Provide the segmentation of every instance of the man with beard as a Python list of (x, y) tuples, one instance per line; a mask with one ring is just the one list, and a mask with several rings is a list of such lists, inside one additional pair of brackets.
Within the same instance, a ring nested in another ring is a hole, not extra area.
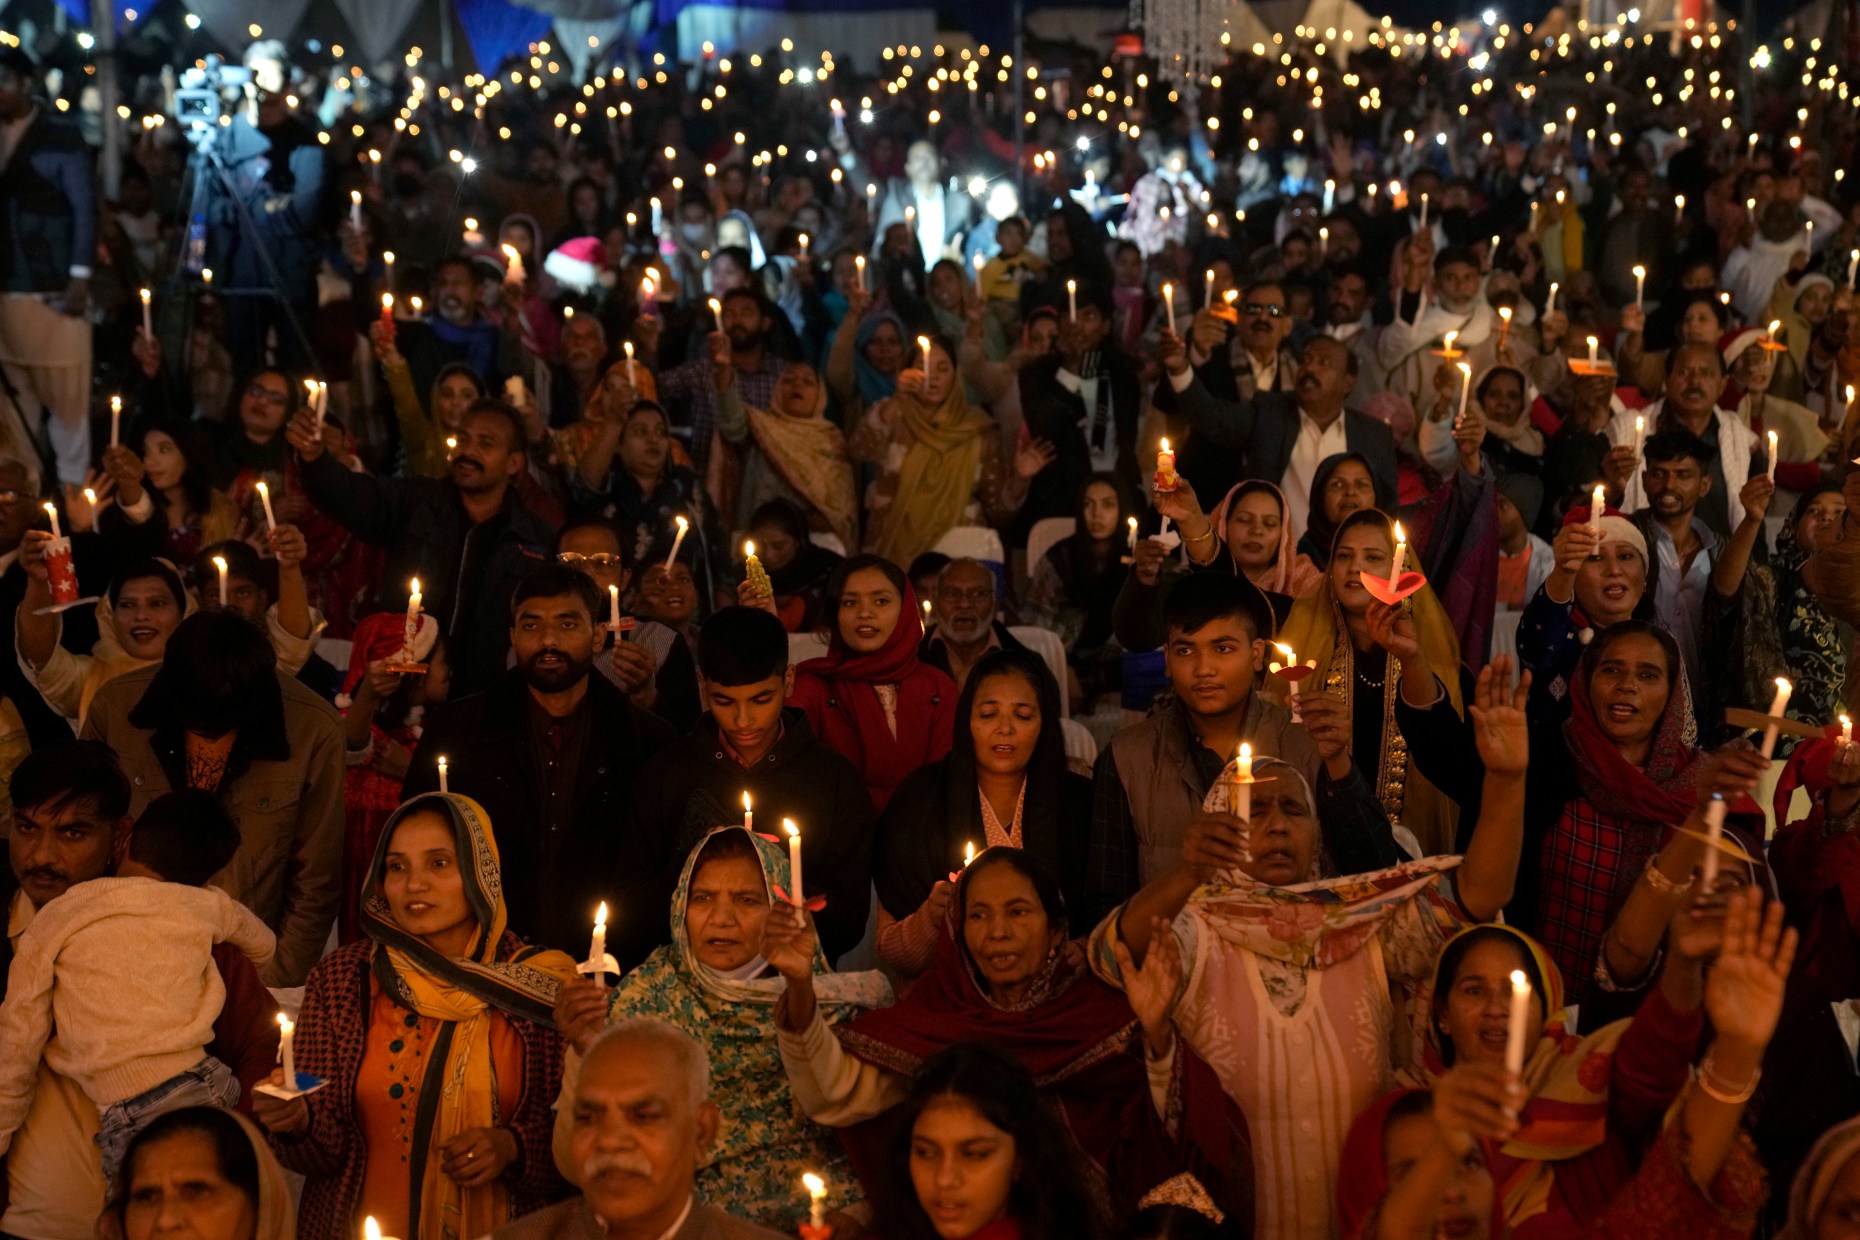
[(408, 364), (415, 392), (427, 393), (440, 370), (449, 363), (464, 362), (492, 388), (499, 376), (517, 373), (522, 363), (521, 348), (513, 336), (502, 332), (483, 315), (477, 273), (470, 259), (455, 255), (444, 259), (434, 271), (432, 290), (435, 313), (423, 321), (398, 323), (395, 343)]
[(960, 692), (972, 667), (985, 655), (995, 649), (1026, 650), (997, 617), (996, 581), (992, 571), (975, 559), (955, 559), (941, 570), (933, 593), (935, 625), (921, 640), (919, 659), (949, 674)]
[(697, 476), (705, 477), (713, 435), (718, 423), (718, 395), (714, 380), (724, 348), (728, 349), (728, 368), (733, 371), (736, 393), (744, 406), (762, 409), (773, 408), (775, 389), (785, 362), (768, 347), (772, 323), (769, 304), (751, 288), (733, 288), (721, 296), (722, 320), (709, 339), (709, 348), (662, 375), (658, 382), (659, 400), (667, 411), (675, 433), (685, 438)]
[(1378, 507), (1393, 512), (1397, 496), (1397, 459), (1393, 435), (1385, 423), (1344, 405), (1357, 380), (1357, 361), (1344, 342), (1321, 336), (1308, 341), (1297, 365), (1295, 390), (1290, 396), (1270, 390), (1236, 403), (1213, 397), (1190, 366), (1182, 340), (1165, 329), (1159, 342), (1159, 351), (1182, 418), (1196, 435), (1216, 444), (1239, 449), (1243, 463), (1239, 475), (1276, 481), (1286, 499), (1286, 518), (1294, 541), (1303, 534), (1311, 499), (1312, 484), (1321, 461), (1339, 453), (1358, 453), (1370, 462)]
[(632, 824), (633, 787), (645, 763), (675, 736), (668, 724), (636, 708), (592, 663), (612, 632), (599, 622), (607, 604), (587, 575), (562, 565), (547, 565), (517, 585), (509, 610), (508, 639), (517, 663), (481, 691), (432, 711), (403, 783), (403, 800), (439, 789), (438, 757), (449, 760), (449, 790), (478, 801), (496, 827), (510, 928), (529, 941), (572, 950), (586, 938), (598, 903), (609, 908), (608, 947), (625, 967), (635, 963), (666, 937), (665, 905), (651, 843)]
[(1381, 389), (1381, 364), (1376, 352), (1377, 332), (1369, 314), (1370, 286), (1367, 270), (1360, 262), (1351, 259), (1332, 262), (1330, 276), (1325, 296), (1326, 304), (1324, 335), (1344, 343), (1356, 360), (1357, 380), (1349, 398), (1349, 404), (1361, 407)]
[(313, 413), (300, 411), (286, 433), (298, 455), (306, 491), (314, 506), (366, 542), (387, 549), (387, 561), (375, 599), (380, 610), (404, 610), (413, 577), (420, 580), (425, 610), (443, 623), (454, 696), (487, 688), (505, 669), (509, 647), (505, 634), (508, 603), (516, 584), (545, 563), (552, 536), (546, 525), (520, 498), (514, 485), (526, 466), (521, 416), (501, 401), (477, 400), (460, 422), (447, 478), (387, 478), (353, 472), (328, 455)]
[(1656, 433), (1644, 442), (1642, 483), (1649, 505), (1630, 517), (1646, 538), (1649, 552), (1649, 592), (1653, 595), (1656, 617), (1678, 641), (1696, 701), (1711, 700), (1701, 654), (1702, 612), (1722, 542), (1696, 514), (1701, 501), (1712, 489), (1708, 468), (1714, 452), (1691, 432), (1677, 428)]
[(1425, 405), (1434, 389), (1435, 370), (1454, 363), (1434, 355), (1448, 331), (1455, 332), (1454, 348), (1471, 352), (1468, 359), (1477, 370), (1492, 363), (1499, 317), (1483, 295), (1479, 260), (1470, 248), (1449, 245), (1435, 256), (1432, 237), (1422, 232), (1405, 241), (1401, 257), (1401, 285), (1397, 292), (1394, 319), (1381, 329), (1377, 344), (1386, 390), (1405, 396), (1417, 410)]
[(547, 373), (550, 387), (548, 402), (549, 425), (556, 428), (567, 427), (579, 420), (603, 377), (603, 363), (609, 350), (604, 326), (594, 314), (585, 313), (569, 318), (563, 326), (559, 345), (560, 361), (549, 366)]
[[(9, 864), (0, 868), (0, 909), (6, 913), (6, 936), (0, 939), (0, 997), (4, 997), (13, 950), (39, 910), (77, 884), (112, 875), (126, 854), (131, 830), (130, 783), (107, 745), (67, 740), (29, 754), (10, 777), (13, 817), (7, 844)], [(97, 1109), (76, 1083), (41, 1062), (27, 1119), (13, 1136), (5, 1162), (5, 1204), (0, 1234), (31, 1240), (48, 1240), (90, 1233), (104, 1201), (105, 1188), (94, 1142), (99, 1122)], [(246, 1091), (268, 1077), (277, 1051), (276, 1005), (253, 966), (235, 946), (221, 943), (212, 953), (226, 991), (208, 1051), (232, 1068)]]
[[(1724, 386), (1724, 366), (1719, 352), (1708, 344), (1682, 343), (1668, 353), (1664, 394), (1637, 414), (1644, 418), (1647, 437), (1681, 428), (1700, 438), (1710, 455), (1706, 463), (1709, 486), (1697, 505), (1697, 515), (1722, 542), (1743, 519), (1742, 490), (1749, 479), (1767, 471), (1768, 455), (1757, 435), (1731, 411), (1719, 409), (1716, 402)], [(1621, 496), (1620, 510), (1631, 515), (1649, 506), (1636, 449), (1635, 411), (1617, 407), (1605, 430), (1611, 448), (1602, 465), (1610, 494)]]

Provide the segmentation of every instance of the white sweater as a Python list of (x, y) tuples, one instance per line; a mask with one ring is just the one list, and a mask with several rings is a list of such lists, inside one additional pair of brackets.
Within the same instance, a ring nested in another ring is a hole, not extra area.
[(275, 935), (257, 916), (220, 891), (143, 878), (104, 878), (78, 884), (37, 911), (18, 943), (0, 1010), (0, 1154), (4, 1151), (29, 1110), (40, 1060), (78, 1084), (99, 1110), (138, 1095), (200, 1063), (226, 994), (211, 952), (216, 942), (231, 941), (259, 966), (275, 954)]

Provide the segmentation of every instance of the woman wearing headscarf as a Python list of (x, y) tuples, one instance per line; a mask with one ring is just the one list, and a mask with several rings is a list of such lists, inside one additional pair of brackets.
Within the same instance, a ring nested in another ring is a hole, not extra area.
[(551, 1161), (552, 1109), (562, 1078), (562, 1045), (551, 1012), (560, 985), (575, 976), (575, 963), (562, 953), (530, 948), (507, 929), (495, 838), (480, 805), (462, 796), (436, 792), (408, 800), (386, 825), (362, 901), (365, 940), (340, 948), (312, 969), (296, 1025), (296, 1067), (329, 1083), (326, 1089), (285, 1101), (260, 1094), (254, 1106), (282, 1163), (306, 1177), (299, 1222), (306, 1240), (354, 1240), (366, 1215), (376, 1218), (384, 1233), (419, 1240), (482, 1235), (559, 1197), (566, 1190)]
[(424, 405), (415, 389), (409, 364), (377, 322), (374, 329), (375, 348), (388, 388), (400, 433), (405, 471), (410, 476), (429, 478), (445, 477), (449, 471), (450, 452), (446, 440), (457, 435), (458, 427), (470, 405), (488, 395), (483, 378), (464, 361), (447, 362), (435, 374)]
[[(792, 886), (787, 849), (772, 840), (732, 825), (715, 828), (689, 853), (671, 900), (671, 939), (610, 989), (586, 979), (565, 986), (556, 1011), (571, 1042), (556, 1113), (556, 1160), (566, 1174), (575, 1172), (568, 1151), (573, 1122), (579, 1055), (605, 1025), (640, 1017), (654, 1017), (687, 1032), (703, 1046), (709, 1061), (711, 1096), (723, 1110), (719, 1136), (697, 1173), (696, 1191), (708, 1205), (790, 1232), (807, 1220), (808, 1199), (796, 1190), (804, 1171), (819, 1173), (828, 1185), (827, 1208), (836, 1212), (858, 1200), (858, 1190), (839, 1140), (797, 1107), (773, 1036), (775, 1007), (787, 986), (763, 952), (762, 929), (770, 911)], [(878, 972), (834, 974), (818, 950), (810, 963), (825, 1022), (835, 1026), (891, 1001), (891, 987)]]
[(765, 502), (752, 512), (744, 528), (745, 536), (756, 543), (758, 556), (769, 578), (775, 612), (790, 633), (812, 632), (822, 627), (828, 583), (845, 556), (813, 541), (807, 517), (799, 506), (782, 498)]
[[(1480, 675), (1476, 743), (1486, 773), (1481, 818), (1464, 856), (1431, 857), (1378, 871), (1341, 877), (1326, 874), (1316, 800), (1300, 769), (1273, 758), (1254, 761), (1247, 808), (1235, 805), (1237, 771), (1231, 763), (1203, 800), (1203, 816), (1189, 826), (1180, 861), (1101, 921), (1087, 949), (1098, 976), (1128, 989), (1135, 1004), (1142, 987), (1132, 960), (1148, 969), (1153, 956), (1179, 957), (1182, 978), (1173, 1002), (1173, 1020), (1185, 1047), (1204, 1057), (1255, 1133), (1257, 1203), (1252, 1234), (1283, 1240), (1322, 1240), (1333, 1235), (1332, 1207), (1349, 1119), (1388, 1089), (1397, 1060), (1399, 1014), (1432, 972), (1441, 947), (1461, 926), (1497, 917), (1508, 897), (1517, 871), (1528, 747), (1521, 694), (1507, 689), (1508, 670), (1502, 658)], [(1453, 896), (1440, 889), (1451, 873)]]
[(1771, 300), (1762, 318), (1762, 323), (1780, 322), (1779, 341), (1787, 346), (1787, 352), (1776, 354), (1776, 373), (1770, 391), (1794, 400), (1807, 400), (1806, 379), (1813, 366), (1816, 337), (1833, 310), (1836, 293), (1833, 279), (1819, 272), (1785, 272), (1773, 286)]
[(881, 960), (903, 976), (916, 976), (929, 968), (953, 888), (948, 875), (960, 867), (967, 851), (1003, 846), (1025, 849), (1057, 876), (1069, 907), (1084, 907), (1092, 781), (1067, 770), (1057, 684), (1042, 659), (1024, 650), (996, 650), (984, 656), (971, 671), (956, 707), (957, 735), (948, 756), (915, 772), (902, 783), (878, 822), (874, 878), (880, 906), (877, 948)]
[(785, 500), (798, 506), (823, 529), (836, 535), (847, 549), (857, 545), (859, 513), (853, 471), (844, 433), (826, 418), (827, 385), (811, 364), (792, 360), (782, 368), (769, 409), (744, 405), (734, 385), (718, 394), (719, 429), (724, 441), (736, 449), (742, 461), (733, 528), (746, 529), (754, 512), (770, 500)]
[(1834, 1126), (1822, 1135), (1794, 1178), (1789, 1194), (1787, 1222), (1781, 1234), (1782, 1240), (1839, 1240), (1851, 1230), (1851, 1218), (1856, 1202), (1860, 1200), (1860, 1116)]
[(639, 401), (657, 402), (656, 380), (644, 360), (626, 358), (608, 367), (590, 397), (578, 422), (550, 431), (550, 463), (570, 479), (580, 472), (582, 460), (615, 422), (624, 425), (626, 413)]
[(1001, 524), (1014, 515), (1026, 498), (1029, 480), (1053, 459), (1052, 447), (1023, 441), (1010, 455), (994, 420), (966, 400), (952, 347), (942, 337), (926, 337), (928, 352), (920, 352), (919, 366), (901, 372), (895, 396), (871, 409), (848, 441), (853, 458), (875, 464), (879, 470), (870, 492), (865, 548), (899, 564), (908, 564), (951, 529), (963, 525)]
[(1778, 383), (1788, 352), (1766, 349), (1767, 332), (1752, 325), (1725, 333), (1718, 343), (1727, 374), (1717, 406), (1760, 435), (1776, 432), (1778, 484), (1800, 490), (1821, 480), (1817, 464), (1832, 442), (1814, 411), (1778, 393)]
[(1054, 545), (1030, 568), (1030, 581), (1020, 603), (1023, 621), (1056, 631), (1067, 649), (1068, 668), (1078, 684), (1073, 696), (1084, 712), (1102, 694), (1119, 689), (1123, 651), (1113, 631), (1113, 612), (1130, 569), (1126, 563), (1128, 522), (1135, 517), (1135, 504), (1126, 481), (1113, 471), (1092, 473), (1081, 490), (1077, 531)]
[(117, 1192), (98, 1223), (98, 1235), (117, 1240), (151, 1240), (183, 1229), (196, 1240), (297, 1240), (297, 1216), (289, 1182), (260, 1130), (240, 1113), (216, 1107), (188, 1107), (162, 1113), (137, 1134), (127, 1150)]
[[(1316, 662), (1316, 672), (1300, 684), (1300, 694), (1340, 696), (1346, 709), (1353, 757), (1391, 818), (1412, 833), (1425, 855), (1453, 852), (1459, 822), (1476, 818), (1481, 773), (1470, 759), (1465, 706), (1471, 695), (1471, 678), (1461, 665), (1457, 634), (1429, 583), (1395, 608), (1375, 601), (1360, 582), (1363, 576), (1388, 577), (1396, 544), (1390, 519), (1371, 508), (1345, 516), (1337, 532), (1321, 586), (1294, 604), (1277, 640), (1292, 650), (1298, 663)], [(1283, 702), (1287, 694), (1282, 681), (1268, 679), (1267, 696)]]
[(955, 684), (943, 671), (919, 660), (918, 652), (924, 633), (923, 618), (907, 578), (897, 564), (877, 556), (857, 555), (840, 563), (826, 589), (829, 647), (827, 656), (806, 661), (797, 668), (789, 703), (805, 711), (816, 735), (855, 764), (880, 813), (906, 775), (926, 764), (940, 760), (950, 750), (957, 695)]
[(1638, 526), (1611, 507), (1598, 517), (1584, 504), (1568, 511), (1552, 545), (1552, 568), (1539, 588), (1526, 604), (1517, 629), (1517, 649), (1522, 666), (1534, 675), (1532, 713), (1538, 722), (1555, 723), (1568, 716), (1571, 684), (1579, 659), (1596, 632), (1628, 619), (1653, 619), (1653, 593), (1648, 588), (1651, 561), (1645, 537)]
[(872, 294), (863, 286), (855, 283), (848, 293), (849, 308), (836, 331), (826, 360), (825, 373), (843, 425), (857, 427), (869, 410), (894, 396), (908, 355), (907, 330), (901, 317), (889, 310), (868, 314)]
[(1324, 573), (1308, 556), (1295, 552), (1290, 535), (1291, 527), (1283, 494), (1273, 483), (1257, 478), (1234, 485), (1211, 514), (1212, 525), (1229, 564), (1237, 575), (1243, 574), (1271, 598), (1274, 594), (1290, 599), (1302, 598), (1319, 587)]
[(1375, 508), (1377, 503), (1374, 476), (1367, 458), (1360, 453), (1333, 454), (1320, 462), (1313, 476), (1310, 503), (1304, 532), (1297, 544), (1296, 551), (1321, 571), (1327, 566), (1337, 531), (1344, 518), (1354, 511)]
[[(98, 690), (120, 675), (159, 663), (174, 629), (196, 609), (195, 599), (169, 560), (149, 557), (124, 565), (94, 607), (98, 640), (88, 655), (75, 653), (64, 646), (61, 615), (48, 610), (54, 603), (44, 554), (50, 533), (28, 530), (19, 547), (19, 561), (28, 581), (15, 617), (15, 654), (27, 682), (41, 695), (47, 706), (81, 730)], [(81, 550), (89, 540), (80, 538), (76, 544)]]
[(1195, 1174), (1227, 1211), (1251, 1212), (1250, 1150), (1245, 1119), (1222, 1094), (1207, 1066), (1173, 1034), (1168, 1015), (1169, 998), (1180, 984), (1179, 961), (1162, 954), (1133, 977), (1129, 999), (1099, 980), (1064, 947), (1071, 930), (1064, 898), (1052, 873), (1023, 850), (1005, 846), (987, 849), (962, 871), (941, 926), (933, 966), (896, 1006), (875, 1010), (833, 1030), (822, 1020), (807, 962), (815, 950), (813, 928), (787, 905), (771, 914), (765, 934), (769, 953), (789, 984), (776, 1010), (781, 1053), (795, 1098), (816, 1121), (844, 1129), (862, 1182), (873, 1183), (885, 1144), (885, 1114), (906, 1098), (911, 1077), (932, 1055), (958, 1042), (985, 1041), (1006, 1050), (1028, 1069), (1076, 1142), (1100, 1229), (1130, 1212), (1147, 1191), (1185, 1171)]

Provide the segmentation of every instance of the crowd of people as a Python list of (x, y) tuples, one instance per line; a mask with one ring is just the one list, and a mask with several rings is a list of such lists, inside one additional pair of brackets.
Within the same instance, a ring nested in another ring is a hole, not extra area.
[(1842, 1238), (1860, 1221), (1860, 770), (1849, 674), (1860, 616), (1859, 197), (1842, 175), (1860, 140), (1834, 46), (1713, 26), (1584, 25), (1558, 10), (1538, 25), (1278, 32), (1191, 83), (1134, 49), (895, 47), (864, 72), (782, 48), (676, 63), (622, 49), (574, 79), (549, 46), (472, 76), (255, 42), (213, 109), (172, 114), (162, 65), (118, 64), (133, 137), (104, 194), (84, 73), (0, 38), (0, 597), (15, 621), (15, 657), (0, 668), (0, 761), (9, 865), (0, 868), (0, 1237), (372, 1240), (826, 1240)]

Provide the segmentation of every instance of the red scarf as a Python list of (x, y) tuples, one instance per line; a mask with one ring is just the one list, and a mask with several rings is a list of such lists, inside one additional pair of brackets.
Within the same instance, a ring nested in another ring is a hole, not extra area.
[(1589, 675), (1581, 670), (1572, 680), (1572, 714), (1564, 729), (1583, 796), (1601, 813), (1613, 818), (1668, 826), (1685, 821), (1696, 804), (1696, 784), (1704, 756), (1695, 747), (1696, 732), (1688, 683), (1683, 673), (1674, 675), (1672, 695), (1656, 727), (1644, 769), (1628, 760), (1601, 728), (1590, 698)]

